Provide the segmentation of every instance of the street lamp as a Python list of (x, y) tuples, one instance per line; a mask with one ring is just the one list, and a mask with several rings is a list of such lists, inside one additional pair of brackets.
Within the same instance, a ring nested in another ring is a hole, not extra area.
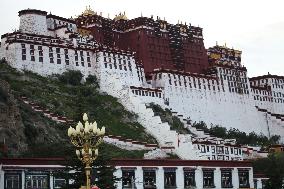
[(90, 189), (90, 175), (91, 165), (93, 162), (98, 156), (98, 145), (103, 142), (103, 137), (105, 133), (105, 126), (100, 129), (99, 129), (96, 122), (90, 123), (88, 121), (88, 117), (86, 113), (84, 113), (83, 117), (84, 125), (79, 121), (75, 129), (71, 126), (68, 130), (68, 135), (71, 139), (71, 143), (77, 148), (76, 150), (76, 154), (77, 156), (82, 162), (85, 166), (86, 180), (86, 189)]

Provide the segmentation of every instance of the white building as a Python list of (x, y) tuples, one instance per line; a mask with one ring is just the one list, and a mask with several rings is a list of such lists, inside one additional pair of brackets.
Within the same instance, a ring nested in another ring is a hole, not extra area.
[[(253, 170), (250, 162), (242, 161), (214, 161), (170, 160), (162, 159), (158, 160), (120, 159), (122, 160), (111, 160), (111, 164), (116, 167), (115, 177), (122, 179), (116, 183), (118, 189), (124, 188), (129, 189), (135, 188), (139, 189), (148, 188), (155, 188), (159, 189), (174, 188), (180, 189), (189, 188), (203, 189), (204, 188), (215, 188), (219, 189), (224, 188), (231, 188), (235, 189), (244, 188), (253, 188), (262, 189), (262, 184), (268, 179), (263, 175), (253, 175)], [(61, 165), (65, 162), (63, 158), (26, 158), (22, 159), (0, 159), (0, 189), (31, 189), (35, 188), (40, 189), (59, 189), (67, 183), (73, 181), (67, 181), (61, 178), (57, 178), (53, 173), (57, 170), (61, 170), (65, 167)]]

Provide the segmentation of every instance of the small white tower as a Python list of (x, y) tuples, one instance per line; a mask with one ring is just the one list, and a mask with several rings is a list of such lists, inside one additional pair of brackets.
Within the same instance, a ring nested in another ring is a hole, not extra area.
[(23, 10), (19, 11), (20, 22), (20, 26), (19, 28), (21, 32), (34, 34), (41, 35), (47, 35), (47, 22), (46, 18), (47, 12), (39, 10), (31, 9), (25, 9), (27, 10)]

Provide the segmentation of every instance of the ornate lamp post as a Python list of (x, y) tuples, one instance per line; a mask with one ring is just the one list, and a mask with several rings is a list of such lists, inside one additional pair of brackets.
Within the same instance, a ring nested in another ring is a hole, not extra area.
[(98, 156), (98, 145), (103, 141), (103, 137), (105, 133), (105, 126), (100, 129), (99, 129), (96, 122), (90, 123), (88, 121), (88, 117), (86, 113), (84, 113), (83, 117), (84, 125), (80, 122), (79, 121), (75, 129), (71, 127), (68, 130), (68, 135), (70, 138), (73, 145), (77, 148), (76, 150), (76, 154), (78, 158), (82, 161), (85, 166), (86, 180), (86, 189), (90, 189), (91, 185), (90, 181), (90, 177), (91, 165), (93, 162)]

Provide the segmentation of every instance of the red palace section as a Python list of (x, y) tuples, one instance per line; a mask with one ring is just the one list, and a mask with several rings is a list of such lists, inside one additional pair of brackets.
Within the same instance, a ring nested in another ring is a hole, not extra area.
[(97, 42), (112, 48), (116, 48), (124, 50), (129, 50), (135, 52), (135, 57), (137, 62), (141, 63), (144, 67), (146, 75), (156, 69), (164, 69), (177, 70), (183, 72), (204, 73), (202, 72), (208, 68), (208, 59), (207, 52), (204, 46), (202, 28), (184, 24), (179, 24), (173, 25), (164, 20), (160, 19), (158, 16), (155, 21), (153, 18), (141, 17), (129, 20), (126, 18), (125, 14), (120, 14), (113, 19), (105, 18), (96, 14), (83, 14), (76, 19), (77, 26), (81, 34), (92, 34)]

